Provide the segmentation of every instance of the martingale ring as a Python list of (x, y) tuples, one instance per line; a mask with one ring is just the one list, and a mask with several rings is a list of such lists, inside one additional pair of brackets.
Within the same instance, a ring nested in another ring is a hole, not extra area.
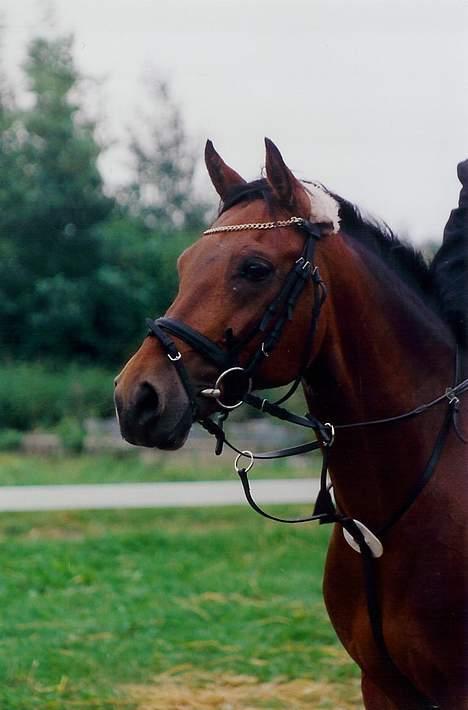
[[(230, 375), (235, 372), (245, 373), (244, 368), (238, 366), (229, 368), (220, 374), (215, 384), (214, 389), (220, 389), (222, 394), (222, 390), (220, 386), (223, 380), (226, 376)], [(232, 404), (227, 404), (221, 401), (221, 396), (216, 398), (216, 402), (223, 408), (227, 410), (232, 410), (237, 408), (243, 404), (243, 399), (240, 399), (236, 402)], [(249, 377), (248, 382), (247, 392), (250, 392), (252, 387), (252, 381)]]
[[(236, 472), (238, 473), (242, 470), (247, 474), (254, 465), (254, 457), (253, 453), (249, 450), (244, 450), (237, 455), (235, 459), (234, 466)], [(249, 461), (246, 467), (239, 467), (239, 460), (243, 457), (248, 458)]]

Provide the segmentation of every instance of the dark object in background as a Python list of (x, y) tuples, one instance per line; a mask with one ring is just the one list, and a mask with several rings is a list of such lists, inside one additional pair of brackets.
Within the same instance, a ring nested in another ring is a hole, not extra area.
[(468, 352), (468, 159), (457, 165), (457, 173), (462, 186), (458, 207), (452, 211), (444, 231), (443, 242), (431, 265), (434, 286), (439, 295), (442, 313), (454, 332), (457, 342)]

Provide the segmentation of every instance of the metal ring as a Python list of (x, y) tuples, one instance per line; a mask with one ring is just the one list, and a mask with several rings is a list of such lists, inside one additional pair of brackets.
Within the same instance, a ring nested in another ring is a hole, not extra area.
[(176, 352), (178, 353), (174, 356), (172, 356), (168, 353), (167, 355), (169, 359), (173, 362), (180, 360), (181, 358), (182, 357), (180, 352)]
[(265, 350), (265, 344), (266, 343), (262, 342), (261, 347), (261, 351), (265, 358), (271, 357), (270, 356), (271, 353), (270, 353)]
[[(220, 374), (216, 381), (214, 388), (216, 389), (220, 389), (220, 384), (225, 376), (234, 371), (245, 372), (245, 369), (239, 366), (229, 368)], [(227, 410), (231, 410), (239, 407), (244, 403), (242, 399), (232, 405), (229, 405), (222, 402), (220, 398), (216, 398), (216, 402), (223, 408)], [(252, 385), (252, 381), (249, 377), (249, 383), (248, 387), (247, 392), (250, 392)]]
[[(234, 464), (234, 468), (238, 474), (241, 469), (246, 473), (250, 471), (254, 464), (254, 457), (253, 453), (249, 450), (244, 450), (236, 456)], [(239, 468), (238, 464), (241, 457), (247, 457), (251, 459), (246, 467)]]

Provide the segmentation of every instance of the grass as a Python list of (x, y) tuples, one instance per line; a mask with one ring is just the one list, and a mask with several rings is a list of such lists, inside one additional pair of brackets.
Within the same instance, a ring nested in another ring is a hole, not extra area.
[[(200, 698), (198, 708), (224, 707), (195, 694), (232, 685), (234, 677), (244, 677), (237, 685), (257, 683), (261, 699), (272, 682), (282, 687), (278, 702), (265, 700), (265, 704), (234, 704), (237, 692), (232, 691), (233, 708), (259, 707), (278, 708), (303, 707), (280, 699), (301, 679), (324, 689), (325, 698), (308, 707), (360, 707), (349, 699), (356, 696), (356, 670), (341, 654), (322, 604), (321, 583), (328, 531), (318, 527), (283, 527), (259, 519), (243, 508), (163, 511), (159, 510), (2, 515), (0, 519), (0, 600), (2, 611), (0, 653), (0, 708), (7, 710), (86, 708), (175, 708), (195, 706), (159, 702), (164, 693), (180, 694), (187, 684), (193, 686), (188, 695)], [(327, 704), (334, 697), (349, 698), (345, 705)], [(168, 690), (168, 677), (176, 689)]]
[[(228, 479), (234, 476), (233, 457), (230, 452), (226, 452), (220, 457), (189, 454), (184, 449), (180, 454), (173, 452), (168, 454), (145, 452), (119, 454), (73, 455), (69, 454), (50, 456), (27, 455), (16, 452), (0, 452), (0, 485), (22, 485), (137, 482), (186, 481)], [(283, 478), (319, 475), (320, 463), (317, 458), (310, 455), (303, 459), (304, 466), (297, 466), (298, 457), (295, 463), (290, 463), (285, 459), (257, 464), (252, 472), (252, 478)]]

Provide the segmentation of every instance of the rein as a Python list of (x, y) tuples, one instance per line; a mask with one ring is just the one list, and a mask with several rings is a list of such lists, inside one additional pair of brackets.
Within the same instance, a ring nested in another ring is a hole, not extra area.
[[(247, 502), (260, 515), (274, 521), (291, 524), (317, 521), (321, 524), (338, 523), (342, 528), (346, 541), (362, 556), (368, 613), (375, 643), (386, 662), (390, 676), (405, 687), (424, 710), (439, 708), (418, 691), (400, 671), (391, 658), (384, 639), (375, 560), (383, 554), (383, 546), (379, 538), (389, 531), (410, 508), (433, 475), (452, 425), (460, 440), (467, 444), (460, 431), (457, 420), (461, 396), (468, 391), (468, 378), (460, 382), (461, 359), (457, 349), (454, 384), (433, 400), (396, 416), (365, 421), (340, 424), (322, 423), (310, 414), (300, 416), (280, 406), (291, 397), (299, 385), (306, 369), (317, 324), (327, 291), (314, 260), (316, 243), (322, 238), (321, 226), (295, 216), (287, 220), (213, 227), (205, 231), (205, 235), (251, 230), (263, 230), (293, 226), (299, 229), (305, 238), (303, 251), (287, 275), (279, 292), (269, 305), (255, 327), (241, 339), (236, 338), (230, 328), (225, 332), (223, 347), (181, 321), (165, 317), (146, 321), (150, 334), (158, 339), (177, 372), (186, 393), (193, 416), (216, 440), (215, 454), (220, 455), (225, 444), (237, 454), (234, 466), (240, 478)], [(425, 469), (402, 507), (375, 533), (358, 520), (343, 515), (334, 503), (328, 482), (328, 454), (338, 432), (345, 430), (396, 423), (418, 416), (444, 401), (448, 403), (446, 414)], [(268, 514), (255, 502), (250, 489), (248, 474), (256, 459), (274, 459), (306, 453), (318, 449), (322, 450), (322, 463), (319, 492), (312, 515), (296, 519), (285, 519)], [(255, 373), (278, 343), (286, 322), (292, 320), (295, 307), (306, 285), (310, 280), (313, 287), (314, 303), (299, 371), (287, 393), (275, 402), (260, 398), (250, 392)], [(287, 448), (255, 454), (247, 450), (240, 450), (226, 439), (223, 424), (230, 411), (244, 403), (271, 416), (314, 431), (316, 440)], [(196, 393), (180, 352), (170, 335), (179, 338), (222, 371), (213, 387)], [(196, 396), (213, 398), (223, 411), (217, 414), (217, 420), (201, 417)], [(239, 356), (250, 342), (260, 336), (262, 342), (245, 366), (240, 365)], [(239, 465), (243, 458), (248, 460), (244, 466)]]

